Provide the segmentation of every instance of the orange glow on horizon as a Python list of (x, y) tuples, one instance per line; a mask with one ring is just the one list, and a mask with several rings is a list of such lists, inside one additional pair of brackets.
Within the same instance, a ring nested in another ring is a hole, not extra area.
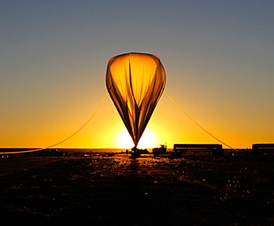
[[(47, 119), (52, 124), (43, 124), (41, 120), (41, 115), (33, 114), (33, 124), (24, 124), (20, 125), (20, 129), (6, 126), (5, 131), (0, 138), (1, 148), (43, 148), (63, 140), (77, 130), (87, 119), (92, 108), (88, 104), (87, 107), (82, 109), (77, 112), (77, 107), (70, 111), (67, 107), (68, 114), (64, 117), (59, 117), (57, 113), (52, 116), (52, 120)], [(165, 144), (171, 149), (175, 143), (191, 143), (195, 144), (204, 143), (219, 143), (199, 128), (190, 120), (164, 95), (163, 95), (152, 116), (139, 143), (139, 148), (148, 148), (157, 147), (161, 144)], [(64, 143), (55, 148), (122, 148), (131, 149), (134, 145), (120, 117), (110, 99), (107, 99), (89, 124), (73, 137)], [(252, 126), (260, 129), (254, 130), (238, 121), (234, 121), (234, 125), (230, 120), (222, 120), (221, 115), (215, 113), (214, 118), (205, 108), (201, 113), (195, 108), (191, 108), (184, 102), (179, 103), (200, 123), (213, 134), (230, 145), (235, 148), (251, 148), (253, 143), (273, 143), (273, 127), (264, 128), (262, 123), (258, 125), (254, 124)], [(235, 130), (235, 125), (241, 125), (240, 129)], [(259, 135), (255, 131), (261, 131)]]

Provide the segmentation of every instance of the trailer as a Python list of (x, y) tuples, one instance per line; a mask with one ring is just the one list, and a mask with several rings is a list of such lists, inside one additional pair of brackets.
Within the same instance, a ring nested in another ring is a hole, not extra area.
[(253, 144), (252, 146), (251, 153), (254, 154), (260, 155), (263, 154), (265, 155), (266, 153), (271, 154), (273, 154), (274, 152), (274, 143), (262, 143), (260, 144)]
[(223, 155), (223, 150), (222, 145), (218, 144), (174, 144), (173, 152), (178, 152), (185, 153), (189, 151), (193, 151), (208, 152), (208, 151), (212, 153), (212, 155)]

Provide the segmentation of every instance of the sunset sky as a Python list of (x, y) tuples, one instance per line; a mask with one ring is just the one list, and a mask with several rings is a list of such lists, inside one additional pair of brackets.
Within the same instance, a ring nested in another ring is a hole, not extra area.
[[(190, 115), (205, 128), (221, 140), (236, 148), (250, 148), (253, 143), (274, 142), (274, 43), (274, 1), (256, 1), (184, 0), (94, 1), (70, 0), (48, 1), (30, 0), (20, 1), (0, 1), (0, 128), (0, 147), (46, 147), (66, 138), (82, 126), (94, 111), (106, 93), (105, 79), (107, 62), (111, 57), (128, 52), (138, 52), (151, 53), (159, 56), (165, 68), (167, 77), (166, 92)], [(174, 143), (218, 143), (186, 117), (164, 94), (157, 106), (141, 141), (150, 147), (166, 144), (172, 149)], [(124, 125), (108, 95), (101, 107), (87, 126), (72, 138), (57, 147), (107, 148), (132, 147)]]

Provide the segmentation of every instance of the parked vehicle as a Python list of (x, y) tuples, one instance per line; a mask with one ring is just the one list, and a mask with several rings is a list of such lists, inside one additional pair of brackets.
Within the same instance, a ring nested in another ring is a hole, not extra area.
[(160, 147), (158, 148), (154, 148), (153, 147), (152, 152), (154, 156), (158, 156), (160, 154), (165, 154), (167, 149), (167, 146), (165, 145), (160, 145)]

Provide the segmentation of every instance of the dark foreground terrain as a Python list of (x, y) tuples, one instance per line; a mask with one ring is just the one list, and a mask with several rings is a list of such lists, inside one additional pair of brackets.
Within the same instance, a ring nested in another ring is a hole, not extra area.
[(77, 223), (77, 225), (231, 225), (274, 225), (274, 157), (263, 156), (223, 157), (201, 156), (189, 156), (177, 159), (144, 157), (135, 159), (120, 155), (109, 157), (104, 156), (82, 157), (24, 157), (9, 159), (0, 159), (0, 209), (0, 215), (2, 222), (39, 223)]

